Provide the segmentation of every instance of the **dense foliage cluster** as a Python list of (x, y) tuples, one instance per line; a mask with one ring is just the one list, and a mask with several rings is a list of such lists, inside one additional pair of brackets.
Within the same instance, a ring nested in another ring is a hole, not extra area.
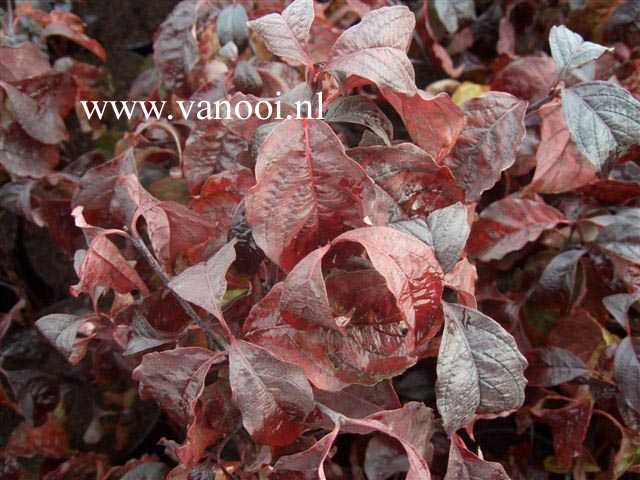
[[(170, 102), (162, 120), (89, 119), (79, 102), (113, 98), (103, 47), (85, 34), (82, 20), (71, 12), (31, 9), (27, 3), (4, 15), (0, 43), (0, 192), (3, 232), (2, 288), (7, 298), (0, 317), (2, 437), (1, 478), (88, 479), (390, 479), (614, 479), (640, 472), (640, 40), (638, 1), (437, 0), (420, 2), (276, 0), (182, 0), (154, 36), (153, 59), (130, 88), (129, 100)], [(179, 118), (177, 100), (282, 101), (285, 111), (304, 100), (325, 118), (201, 120)], [(27, 240), (40, 228), (73, 265), (77, 279), (64, 302), (47, 306), (30, 277), (49, 275), (55, 252), (46, 250), (34, 263)]]

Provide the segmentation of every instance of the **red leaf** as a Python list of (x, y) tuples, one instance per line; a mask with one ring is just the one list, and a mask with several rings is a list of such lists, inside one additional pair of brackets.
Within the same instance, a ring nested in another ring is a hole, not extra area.
[(405, 5), (380, 8), (366, 13), (358, 24), (348, 29), (338, 38), (331, 51), (323, 71), (332, 72), (344, 72), (371, 80), (382, 88), (386, 88), (397, 92), (411, 95), (416, 91), (414, 70), (406, 54), (412, 38), (412, 34), (415, 27), (415, 16)]
[(297, 328), (304, 329), (317, 325), (326, 328), (340, 330), (341, 325), (337, 325), (333, 317), (328, 298), (325, 282), (322, 271), (322, 260), (329, 248), (329, 244), (312, 252), (299, 262), (287, 276), (284, 282), (282, 297), (280, 305), (281, 313), (284, 320)]
[(9, 82), (13, 82), (23, 80), (37, 76), (49, 74), (52, 70), (46, 58), (34, 43), (29, 42), (25, 42), (16, 46), (0, 46), (0, 81)]
[(0, 85), (6, 93), (12, 105), (16, 119), (24, 130), (34, 139), (45, 144), (56, 144), (68, 138), (68, 133), (61, 117), (56, 111), (38, 102), (11, 85), (0, 81)]
[(377, 146), (356, 148), (349, 151), (349, 155), (361, 164), (369, 175), (402, 209), (408, 216), (424, 215), (457, 202), (464, 200), (464, 192), (454, 181), (451, 172), (447, 167), (437, 165), (430, 156), (412, 144), (402, 144), (391, 147)]
[(154, 251), (158, 259), (167, 272), (173, 272), (173, 266), (176, 259), (180, 254), (184, 254), (192, 260), (197, 260), (209, 243), (219, 235), (219, 227), (207, 217), (196, 213), (190, 210), (185, 206), (172, 201), (160, 201), (151, 196), (140, 184), (136, 174), (128, 174), (118, 178), (118, 184), (123, 185), (131, 199), (135, 204), (136, 212), (131, 219), (131, 228), (135, 229), (138, 216), (144, 217), (147, 227), (147, 231)]
[(27, 133), (23, 129), (17, 122), (14, 122), (7, 127), (0, 129), (0, 143), (3, 147), (0, 163), (7, 172), (13, 176), (18, 177), (23, 177), (40, 178), (50, 174), (59, 161), (59, 155), (57, 146), (44, 144), (36, 141)]
[(546, 97), (557, 78), (554, 60), (548, 57), (535, 57), (531, 56), (515, 60), (497, 74), (491, 85), (492, 89), (509, 93), (523, 100), (535, 102)]
[(441, 163), (453, 148), (460, 134), (463, 130), (467, 122), (463, 112), (451, 99), (445, 92), (431, 98), (423, 92), (418, 92), (412, 96), (402, 95), (386, 91), (382, 93), (398, 113), (402, 119), (412, 140), (432, 157), (437, 163)]
[(154, 36), (153, 51), (153, 60), (156, 69), (167, 87), (186, 98), (190, 92), (189, 79), (191, 71), (199, 60), (199, 52), (194, 35), (195, 27), (198, 17), (197, 2), (190, 0), (184, 0), (177, 4), (171, 13), (159, 27)]
[(570, 134), (563, 117), (561, 107), (561, 103), (557, 101), (543, 106), (537, 112), (542, 117), (541, 130), (541, 141), (536, 154), (537, 167), (533, 179), (526, 190), (547, 193), (563, 193), (596, 182), (597, 178), (595, 169), (591, 163), (579, 153), (575, 144), (571, 141)]
[(51, 314), (42, 317), (36, 322), (35, 326), (60, 353), (72, 364), (77, 364), (85, 356), (88, 346), (88, 342), (92, 339), (94, 335), (88, 336), (81, 338), (77, 338), (80, 328), (85, 324), (86, 319), (80, 316), (63, 314)]
[[(531, 412), (537, 420), (550, 426), (552, 432), (555, 456), (558, 467), (562, 469), (570, 469), (573, 459), (581, 457), (586, 434), (590, 423), (592, 412), (592, 400), (589, 396), (582, 399), (572, 399), (564, 406), (560, 408), (546, 409), (543, 405), (544, 401), (532, 408)], [(564, 397), (550, 395), (549, 400), (563, 400)]]
[(344, 242), (353, 242), (361, 244), (365, 249), (374, 267), (385, 279), (389, 289), (395, 297), (396, 303), (408, 326), (415, 331), (432, 328), (439, 310), (443, 284), (443, 274), (432, 250), (424, 243), (414, 237), (388, 227), (370, 227), (348, 231), (333, 241), (334, 245)]
[(213, 256), (208, 260), (195, 265), (185, 270), (170, 282), (169, 287), (181, 297), (190, 302), (196, 304), (223, 322), (223, 316), (221, 306), (222, 300), (227, 288), (226, 273), (236, 257), (234, 246), (236, 242), (232, 240), (223, 247)]
[(241, 137), (225, 127), (221, 121), (215, 120), (198, 122), (195, 128), (188, 137), (183, 154), (182, 169), (191, 193), (197, 192), (208, 177), (213, 174), (222, 172), (226, 170), (238, 168), (242, 166), (237, 160), (237, 156), (247, 148), (248, 143)]
[(98, 292), (100, 287), (112, 288), (117, 292), (123, 294), (136, 289), (144, 295), (148, 294), (149, 290), (136, 271), (122, 255), (114, 243), (107, 238), (108, 234), (122, 232), (113, 230), (104, 230), (87, 224), (82, 213), (83, 208), (79, 206), (74, 209), (73, 214), (76, 220), (76, 225), (82, 229), (88, 244), (88, 250), (78, 250), (75, 255), (76, 269), (80, 282), (70, 288), (72, 295), (77, 296), (82, 292), (89, 293), (93, 296)]
[(503, 467), (498, 463), (492, 462), (488, 462), (479, 457), (468, 450), (461, 439), (457, 435), (453, 435), (451, 441), (446, 475), (444, 480), (473, 480), (477, 479), (488, 480), (510, 480)]
[(50, 415), (45, 423), (37, 427), (31, 427), (26, 420), (18, 425), (12, 432), (5, 450), (8, 455), (16, 457), (31, 457), (35, 455), (40, 455), (56, 459), (65, 457), (70, 454), (69, 441), (62, 422), (56, 418)]
[[(406, 328), (399, 325), (400, 316), (396, 309), (396, 319), (391, 318), (389, 323), (375, 324), (351, 322), (344, 329), (344, 334), (318, 327), (308, 330), (299, 330), (284, 322), (278, 309), (282, 292), (282, 283), (275, 285), (263, 300), (254, 306), (245, 323), (244, 328), (247, 339), (267, 349), (279, 357), (295, 364), (303, 370), (307, 378), (317, 387), (323, 390), (338, 391), (352, 384), (375, 385), (383, 379), (396, 375), (415, 363), (417, 359), (411, 347), (412, 337), (406, 334)], [(379, 288), (388, 293), (384, 284), (379, 282), (374, 289), (369, 284), (354, 290), (357, 305), (363, 296), (376, 305), (369, 307), (375, 313), (378, 306), (375, 300), (377, 295), (383, 308), (388, 308), (389, 301)], [(357, 307), (352, 316), (358, 315)], [(370, 310), (365, 307), (363, 314)]]
[(256, 440), (269, 445), (286, 445), (294, 441), (303, 429), (301, 422), (314, 410), (313, 393), (304, 373), (295, 365), (281, 361), (267, 350), (242, 340), (232, 340), (229, 353), (230, 380), (232, 389), (232, 401), (241, 411), (245, 428)]
[(316, 401), (339, 413), (351, 418), (364, 418), (370, 415), (387, 410), (392, 410), (401, 408), (400, 401), (390, 380), (384, 380), (371, 387), (359, 385), (353, 385), (345, 388), (337, 392), (331, 392), (320, 390), (314, 391), (315, 395)]
[(269, 476), (270, 479), (277, 480), (314, 480), (326, 478), (323, 466), (323, 462), (327, 457), (341, 427), (337, 423), (333, 430), (319, 440), (311, 447), (305, 451), (294, 454), (281, 457), (274, 466), (274, 470)]
[(570, 351), (555, 347), (549, 347), (529, 351), (526, 355), (529, 365), (526, 371), (526, 375), (529, 385), (546, 387), (555, 386), (571, 381), (575, 378), (588, 375), (590, 370), (581, 359), (570, 352)]
[(94, 54), (104, 62), (107, 60), (106, 53), (101, 45), (95, 40), (87, 36), (84, 32), (83, 23), (81, 19), (72, 13), (54, 11), (49, 14), (47, 24), (45, 28), (40, 35), (40, 41), (43, 42), (49, 37), (54, 36), (62, 36), (85, 48)]
[(249, 22), (249, 28), (255, 31), (263, 38), (268, 49), (275, 55), (289, 59), (307, 66), (313, 69), (313, 63), (309, 56), (306, 46), (311, 26), (314, 19), (313, 0), (295, 0), (281, 14), (273, 13)]
[(139, 382), (139, 395), (144, 400), (153, 399), (175, 421), (182, 425), (189, 425), (194, 420), (195, 412), (195, 405), (204, 388), (204, 382), (209, 369), (218, 356), (209, 350), (198, 347), (180, 347), (173, 350), (150, 353), (143, 356), (141, 364), (133, 371), (132, 378)]
[(417, 402), (409, 402), (400, 409), (376, 413), (361, 420), (353, 419), (344, 417), (323, 407), (322, 411), (328, 414), (334, 422), (339, 422), (346, 429), (362, 434), (368, 433), (372, 431), (379, 431), (400, 442), (406, 452), (409, 464), (406, 480), (429, 480), (431, 476), (425, 457), (430, 440), (433, 433), (433, 411), (422, 404)]
[(549, 206), (538, 196), (528, 198), (511, 195), (492, 204), (482, 211), (480, 217), (472, 226), (471, 234), (467, 245), (468, 252), (485, 262), (496, 259), (500, 259), (509, 253), (522, 249), (527, 242), (536, 240), (544, 230), (552, 228), (557, 224), (565, 221), (563, 215), (555, 209)]
[(347, 156), (340, 141), (326, 124), (318, 120), (287, 120), (275, 127), (263, 143), (257, 160), (256, 169), (257, 184), (246, 195), (246, 216), (258, 246), (285, 271), (290, 271), (296, 263), (313, 250), (329, 241), (348, 229), (365, 225), (364, 219), (375, 195), (373, 184), (363, 169)]
[(506, 93), (490, 92), (463, 103), (462, 108), (467, 117), (468, 122), (450, 155), (444, 161), (451, 169), (456, 180), (465, 190), (467, 202), (477, 202), (483, 192), (493, 187), (500, 178), (501, 172), (509, 168), (514, 163), (519, 146), (525, 134), (524, 120), (527, 104)]

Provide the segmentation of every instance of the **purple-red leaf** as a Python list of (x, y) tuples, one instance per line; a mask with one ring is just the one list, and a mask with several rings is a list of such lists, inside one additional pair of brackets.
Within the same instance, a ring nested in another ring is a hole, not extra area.
[(451, 169), (456, 180), (465, 190), (466, 200), (470, 202), (477, 202), (483, 192), (493, 187), (500, 178), (501, 172), (513, 165), (520, 144), (525, 135), (524, 120), (527, 104), (506, 93), (491, 92), (470, 100), (461, 105), (467, 119), (467, 123), (450, 155), (444, 161)]
[(205, 378), (212, 364), (217, 357), (209, 350), (198, 347), (181, 347), (174, 350), (145, 354), (141, 363), (134, 371), (132, 375), (133, 379), (140, 382), (139, 387), (140, 397), (144, 400), (153, 399), (174, 421), (186, 426), (192, 422), (195, 414), (194, 410), (196, 402), (203, 390)]
[(118, 293), (124, 294), (136, 289), (144, 295), (149, 294), (149, 290), (134, 268), (122, 255), (114, 243), (106, 237), (110, 233), (124, 233), (119, 231), (104, 230), (87, 224), (82, 213), (82, 207), (78, 206), (73, 213), (77, 226), (83, 229), (88, 245), (87, 250), (77, 250), (75, 256), (76, 271), (79, 278), (79, 283), (70, 287), (71, 293), (76, 296), (83, 292), (95, 295), (101, 287), (112, 288)]
[(418, 92), (412, 96), (397, 94), (386, 91), (384, 96), (399, 114), (403, 121), (412, 140), (432, 157), (437, 163), (441, 163), (451, 151), (467, 122), (464, 113), (451, 99), (445, 92), (431, 98), (423, 92)]
[(323, 464), (339, 432), (340, 427), (337, 423), (333, 430), (327, 434), (308, 449), (298, 453), (281, 457), (274, 466), (274, 470), (269, 476), (269, 480), (315, 480), (319, 479), (326, 480)]
[(445, 480), (510, 480), (503, 467), (498, 463), (486, 461), (469, 451), (464, 444), (460, 437), (454, 435), (451, 440), (447, 470)]
[(287, 120), (275, 127), (263, 143), (257, 160), (256, 169), (257, 184), (246, 195), (246, 216), (257, 244), (269, 258), (278, 264), (283, 270), (288, 271), (307, 254), (347, 230), (366, 225), (364, 220), (375, 195), (373, 184), (363, 169), (344, 153), (344, 148), (338, 138), (326, 124), (318, 120)]
[(248, 432), (258, 441), (271, 445), (286, 445), (294, 441), (303, 429), (302, 423), (308, 414), (314, 409), (313, 392), (302, 370), (290, 363), (285, 363), (263, 348), (241, 340), (232, 340), (229, 352), (229, 372), (232, 391), (232, 400), (242, 413), (243, 423)]
[(436, 210), (464, 200), (464, 192), (454, 181), (450, 170), (445, 166), (437, 165), (432, 158), (423, 151), (411, 144), (402, 144), (391, 147), (382, 146), (364, 147), (355, 148), (349, 151), (349, 155), (361, 164), (369, 175), (391, 198), (408, 216), (425, 215)]
[(295, 327), (304, 329), (312, 325), (318, 325), (325, 328), (338, 329), (342, 325), (336, 325), (329, 303), (325, 282), (322, 271), (322, 259), (329, 249), (328, 245), (312, 252), (298, 263), (285, 279), (280, 307), (283, 319)]
[(275, 55), (289, 59), (312, 68), (313, 64), (306, 47), (310, 29), (314, 18), (313, 0), (295, 0), (281, 14), (273, 13), (249, 22), (249, 28), (257, 33), (263, 38), (268, 49)]
[(169, 287), (182, 298), (201, 307), (219, 319), (223, 319), (221, 306), (222, 300), (227, 288), (226, 274), (228, 269), (235, 260), (236, 256), (234, 246), (236, 241), (232, 240), (224, 246), (206, 262), (202, 262), (190, 267), (171, 280)]
[(46, 144), (56, 144), (68, 138), (68, 133), (62, 119), (56, 110), (48, 108), (46, 104), (38, 102), (26, 94), (22, 92), (10, 84), (0, 81), (0, 86), (6, 93), (13, 107), (14, 113), (17, 120), (21, 126), (31, 137), (39, 142)]
[(556, 386), (571, 381), (576, 378), (589, 375), (590, 371), (586, 364), (578, 357), (569, 351), (558, 347), (545, 347), (527, 352), (526, 356), (529, 363), (526, 371), (526, 375), (529, 385), (547, 387)]
[(536, 155), (536, 170), (532, 181), (527, 190), (545, 193), (560, 193), (570, 191), (597, 181), (596, 171), (592, 164), (580, 153), (570, 137), (570, 133), (567, 127), (562, 114), (561, 103), (557, 101), (543, 106), (537, 112), (542, 117), (541, 128), (541, 139)]
[(365, 78), (372, 81), (381, 87), (400, 93), (411, 95), (416, 91), (414, 69), (406, 55), (415, 25), (415, 16), (406, 6), (391, 6), (370, 11), (364, 15), (359, 23), (345, 31), (334, 44), (324, 69), (328, 72), (343, 72)]
[(438, 314), (443, 286), (443, 272), (430, 247), (416, 238), (389, 227), (368, 227), (345, 232), (332, 243), (353, 242), (361, 244), (365, 249), (375, 269), (385, 278), (388, 288), (394, 296), (398, 307), (409, 328), (416, 331), (432, 328)]
[(563, 215), (555, 209), (549, 206), (538, 196), (526, 198), (512, 195), (492, 204), (482, 211), (479, 219), (473, 224), (467, 247), (469, 253), (484, 261), (488, 261), (502, 258), (509, 253), (520, 250), (530, 241), (536, 240), (544, 230), (553, 228), (557, 224), (565, 220)]

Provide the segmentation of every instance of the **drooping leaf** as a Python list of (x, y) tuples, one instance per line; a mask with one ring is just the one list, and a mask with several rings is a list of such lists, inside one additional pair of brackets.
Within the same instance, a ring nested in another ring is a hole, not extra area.
[(173, 350), (150, 353), (143, 356), (142, 363), (133, 371), (132, 378), (139, 382), (139, 395), (144, 400), (153, 399), (175, 421), (182, 425), (188, 425), (193, 421), (195, 405), (203, 390), (205, 378), (211, 366), (217, 357), (208, 349), (197, 347), (180, 347)]
[(221, 303), (227, 288), (227, 281), (225, 277), (227, 271), (236, 258), (236, 254), (234, 249), (235, 241), (233, 240), (224, 246), (209, 259), (190, 267), (171, 280), (169, 287), (182, 298), (201, 307), (219, 319), (223, 319)]
[(442, 290), (443, 272), (432, 251), (427, 245), (416, 238), (389, 227), (368, 227), (349, 231), (336, 238), (333, 243), (352, 242), (358, 243), (366, 249), (369, 258), (376, 270), (385, 278), (388, 288), (396, 299), (396, 303), (410, 329), (419, 330), (425, 326), (433, 326), (434, 320), (438, 313)]
[[(0, 144), (2, 147), (0, 158), (0, 165), (11, 175), (17, 177), (24, 177), (39, 178), (44, 177), (53, 171), (53, 169), (59, 162), (59, 154), (57, 146), (44, 144), (36, 141), (20, 126), (18, 122), (14, 122), (5, 128), (0, 129)], [(29, 159), (29, 162), (24, 161), (25, 157)]]
[(137, 311), (133, 319), (131, 336), (122, 356), (135, 355), (176, 341), (176, 336), (169, 334), (163, 334), (159, 332)]
[[(114, 196), (114, 192), (119, 176), (136, 172), (135, 158), (133, 154), (133, 149), (128, 149), (115, 157), (88, 170), (82, 177), (72, 197), (72, 208), (82, 206), (84, 215), (88, 222), (99, 225), (108, 224), (112, 217), (118, 215), (110, 209)], [(119, 218), (120, 222), (125, 224), (127, 218)]]
[(78, 250), (75, 255), (75, 262), (79, 283), (69, 288), (74, 297), (84, 292), (95, 295), (101, 287), (112, 288), (118, 293), (125, 294), (133, 290), (137, 290), (145, 295), (149, 293), (148, 288), (135, 269), (122, 255), (116, 246), (106, 235), (119, 231), (104, 230), (87, 224), (82, 213), (82, 206), (74, 208), (73, 214), (77, 226), (82, 229), (88, 244), (87, 250)]
[(348, 229), (366, 225), (364, 220), (375, 195), (373, 184), (363, 169), (346, 155), (340, 141), (326, 124), (318, 120), (286, 120), (274, 128), (261, 147), (256, 166), (257, 184), (246, 195), (246, 217), (252, 229), (256, 243), (268, 257), (286, 271), (291, 270), (296, 263), (310, 252)]
[(597, 171), (602, 170), (623, 153), (637, 143), (640, 136), (640, 102), (633, 97), (629, 92), (609, 82), (599, 81), (581, 83), (562, 91), (562, 102), (563, 114), (572, 138), (578, 149), (593, 165)]
[(458, 261), (463, 251), (470, 232), (469, 224), (467, 219), (468, 213), (466, 207), (461, 203), (456, 203), (447, 207), (435, 211), (430, 214), (427, 219), (427, 223), (432, 236), (435, 254), (442, 267), (444, 272), (450, 271)]
[(46, 339), (72, 364), (76, 364), (83, 358), (87, 351), (88, 343), (93, 336), (87, 336), (78, 338), (79, 330), (87, 320), (80, 316), (64, 314), (51, 314), (42, 317), (36, 322), (35, 326)]
[(603, 298), (603, 304), (620, 325), (627, 330), (629, 330), (629, 310), (634, 304), (640, 300), (640, 291), (630, 294), (615, 294)]
[(463, 200), (464, 194), (461, 188), (456, 185), (448, 168), (441, 165), (437, 165), (429, 155), (413, 145), (409, 144), (403, 144), (390, 147), (381, 146), (367, 147), (359, 147), (349, 151), (349, 155), (361, 165), (377, 185), (381, 187), (408, 216), (425, 215)]
[(344, 97), (339, 97), (331, 103), (324, 113), (324, 118), (326, 122), (345, 123), (350, 123), (364, 125), (381, 138), (390, 147), (393, 136), (393, 126), (391, 122), (375, 103), (366, 97), (356, 96), (346, 96)]
[(438, 379), (436, 383), (436, 392), (438, 409), (443, 418), (445, 430), (450, 434), (464, 426), (472, 419), (475, 412), (499, 414), (514, 410), (522, 405), (526, 381), (523, 373), (528, 363), (519, 351), (514, 339), (498, 323), (476, 310), (456, 304), (444, 304), (445, 318), (445, 326), (437, 366)]
[(412, 140), (435, 160), (439, 165), (453, 148), (459, 136), (466, 124), (466, 119), (463, 112), (451, 99), (446, 93), (441, 93), (431, 99), (423, 92), (418, 92), (412, 96), (397, 94), (393, 92), (385, 91), (384, 96), (399, 114), (403, 121)]
[(301, 452), (279, 458), (274, 467), (274, 469), (269, 478), (275, 480), (288, 480), (294, 478), (297, 480), (315, 480), (319, 478), (326, 478), (323, 466), (323, 463), (328, 456), (329, 452), (339, 433), (340, 425), (337, 423), (333, 430), (320, 439), (311, 447)]
[(561, 106), (559, 102), (552, 102), (540, 108), (538, 112), (542, 119), (540, 144), (536, 153), (536, 170), (533, 179), (527, 189), (533, 191), (544, 193), (564, 193), (597, 181), (596, 172), (593, 166), (577, 149), (575, 145), (571, 140), (570, 134), (561, 112)]
[(422, 404), (417, 402), (409, 402), (399, 409), (375, 413), (361, 420), (348, 418), (322, 408), (323, 412), (328, 414), (335, 422), (341, 424), (345, 430), (354, 430), (358, 433), (364, 434), (374, 431), (378, 431), (400, 442), (407, 455), (408, 463), (407, 480), (430, 480), (431, 476), (429, 468), (425, 458), (431, 437), (433, 433), (433, 411)]
[(453, 435), (451, 441), (449, 452), (449, 457), (447, 467), (447, 472), (444, 480), (509, 480), (509, 477), (501, 464), (494, 462), (488, 462), (468, 450), (458, 435)]
[(290, 363), (284, 363), (267, 350), (242, 340), (233, 340), (230, 347), (229, 358), (230, 379), (232, 391), (232, 400), (242, 413), (243, 423), (248, 432), (258, 441), (271, 445), (285, 445), (294, 441), (303, 429), (301, 421), (314, 409), (313, 392), (302, 370)]
[(549, 206), (539, 197), (528, 198), (511, 195), (492, 204), (482, 212), (479, 219), (473, 224), (467, 247), (469, 253), (484, 261), (499, 259), (510, 253), (518, 250), (525, 246), (527, 242), (535, 240), (546, 229), (552, 228), (560, 222), (564, 221), (563, 215), (555, 209)]
[(314, 19), (313, 0), (295, 0), (281, 14), (273, 13), (249, 22), (249, 28), (259, 34), (264, 40), (268, 49), (274, 54), (295, 61), (312, 68), (313, 63), (309, 56), (306, 46), (311, 26)]
[(85, 34), (82, 20), (73, 13), (67, 12), (54, 11), (48, 14), (48, 21), (46, 26), (39, 36), (41, 42), (52, 36), (62, 36), (85, 48), (94, 54), (104, 62), (107, 58), (105, 50), (96, 40), (91, 38)]
[(526, 371), (526, 375), (529, 385), (547, 387), (556, 386), (573, 380), (579, 377), (588, 375), (590, 371), (586, 364), (578, 357), (573, 354), (569, 351), (558, 347), (547, 347), (527, 352), (527, 358), (529, 365)]
[(607, 51), (613, 50), (591, 42), (585, 41), (581, 36), (563, 25), (551, 27), (549, 35), (549, 42), (552, 56), (556, 64), (556, 68), (558, 73), (561, 77), (575, 69), (597, 58)]
[(359, 385), (353, 385), (345, 388), (337, 392), (331, 392), (320, 390), (314, 391), (316, 401), (323, 404), (335, 411), (351, 418), (364, 418), (375, 413), (387, 410), (394, 410), (402, 407), (394, 389), (393, 384), (390, 380), (378, 382), (375, 386), (370, 387)]
[(406, 6), (391, 6), (370, 11), (364, 15), (359, 23), (345, 31), (334, 44), (323, 70), (329, 72), (343, 72), (365, 78), (372, 81), (381, 87), (400, 93), (411, 95), (416, 91), (414, 69), (406, 55), (415, 25), (415, 16)]
[(218, 225), (206, 216), (193, 212), (183, 205), (173, 201), (159, 201), (149, 194), (140, 184), (136, 174), (128, 174), (118, 178), (118, 185), (123, 187), (132, 201), (134, 212), (129, 220), (132, 224), (131, 229), (135, 228), (139, 216), (143, 217), (146, 223), (147, 231), (153, 249), (158, 259), (167, 272), (173, 272), (173, 266), (177, 256), (184, 255), (192, 260), (199, 260), (201, 254), (211, 241), (220, 233)]
[(628, 336), (622, 340), (616, 351), (614, 362), (614, 371), (616, 380), (619, 388), (628, 404), (637, 411), (640, 411), (640, 355), (638, 354), (640, 345), (637, 338)]
[(475, 5), (473, 0), (435, 0), (433, 4), (440, 20), (450, 34), (452, 34), (458, 31), (460, 24), (476, 20)]
[(450, 155), (444, 161), (451, 169), (457, 183), (464, 188), (467, 202), (476, 202), (483, 192), (493, 187), (500, 178), (502, 172), (513, 165), (520, 143), (525, 136), (524, 120), (527, 104), (506, 93), (496, 92), (489, 92), (480, 97), (469, 100), (462, 105), (462, 109), (467, 116), (467, 123)]

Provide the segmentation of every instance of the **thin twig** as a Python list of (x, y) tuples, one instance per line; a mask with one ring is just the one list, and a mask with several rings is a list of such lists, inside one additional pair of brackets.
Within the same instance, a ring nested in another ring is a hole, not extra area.
[(206, 336), (208, 340), (210, 348), (215, 348), (219, 350), (226, 350), (228, 346), (226, 341), (209, 328), (199, 316), (192, 306), (169, 287), (169, 284), (171, 280), (161, 265), (147, 247), (143, 240), (140, 236), (137, 231), (131, 230), (129, 233), (130, 238), (135, 247), (142, 255), (151, 267), (158, 275), (162, 281), (165, 287), (167, 287), (175, 297), (181, 306), (193, 321), (193, 322), (199, 326)]

